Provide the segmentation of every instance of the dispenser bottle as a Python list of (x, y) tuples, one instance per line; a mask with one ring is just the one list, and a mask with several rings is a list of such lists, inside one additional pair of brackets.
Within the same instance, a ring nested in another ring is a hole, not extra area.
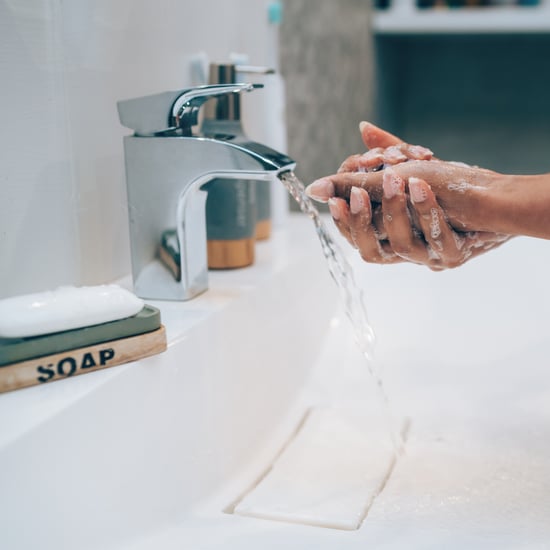
[[(208, 267), (212, 269), (227, 269), (247, 266), (253, 264), (255, 251), (256, 213), (255, 199), (256, 191), (256, 182), (247, 180), (233, 179), (215, 179), (207, 184), (206, 218)], [(238, 93), (210, 100), (205, 106), (202, 127), (204, 135), (217, 135), (224, 134), (228, 136), (240, 135), (243, 133), (240, 118), (240, 97)], [(209, 84), (227, 84), (236, 82), (235, 66), (231, 64), (211, 64), (209, 70)]]
[[(258, 83), (264, 86), (257, 94), (247, 94), (242, 99), (242, 117), (245, 133), (251, 139), (269, 146), (276, 150), (287, 152), (286, 101), (285, 83), (280, 71), (279, 62), (279, 31), (283, 16), (283, 7), (281, 1), (273, 1), (267, 5), (268, 29), (267, 40), (268, 46), (266, 67), (249, 66), (247, 57), (234, 55), (238, 73), (242, 75), (239, 81)], [(257, 238), (268, 238), (273, 228), (277, 229), (285, 226), (289, 210), (289, 194), (281, 183), (275, 179), (267, 186), (257, 185)]]
[[(270, 132), (272, 128), (269, 107), (265, 109), (266, 103), (271, 98), (268, 78), (274, 74), (274, 70), (269, 68), (245, 65), (237, 65), (237, 74), (242, 76), (239, 81), (261, 84), (264, 88), (256, 95), (261, 97), (243, 99), (243, 123), (247, 136), (254, 140), (274, 148), (281, 143), (277, 140), (279, 134)], [(271, 182), (267, 184), (257, 184), (256, 189), (256, 240), (266, 240), (271, 236), (272, 226), (272, 202), (273, 186), (277, 185), (285, 194), (287, 190), (278, 182)], [(284, 151), (286, 147), (280, 147), (276, 150)], [(263, 126), (264, 130), (257, 131)], [(277, 104), (272, 105), (275, 109)]]

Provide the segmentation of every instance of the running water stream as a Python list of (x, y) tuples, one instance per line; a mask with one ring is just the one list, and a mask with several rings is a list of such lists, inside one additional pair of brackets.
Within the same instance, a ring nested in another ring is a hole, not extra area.
[(318, 211), (310, 198), (306, 195), (304, 185), (291, 170), (281, 174), (279, 178), (288, 191), (298, 204), (302, 212), (312, 219), (328, 266), (329, 271), (338, 288), (345, 313), (353, 328), (355, 339), (361, 353), (364, 357), (369, 373), (373, 378), (385, 411), (395, 451), (398, 455), (403, 453), (404, 446), (402, 435), (394, 420), (389, 401), (381, 376), (376, 370), (374, 366), (373, 350), (375, 337), (367, 316), (362, 290), (355, 281), (353, 268), (340, 248), (331, 236)]

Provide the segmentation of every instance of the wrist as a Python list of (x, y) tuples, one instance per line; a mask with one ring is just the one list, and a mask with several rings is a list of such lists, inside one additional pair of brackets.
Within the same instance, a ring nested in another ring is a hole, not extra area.
[(510, 175), (496, 174), (492, 183), (486, 188), (487, 202), (487, 213), (491, 227), (491, 231), (513, 235), (523, 235), (550, 239), (550, 174), (536, 175)]

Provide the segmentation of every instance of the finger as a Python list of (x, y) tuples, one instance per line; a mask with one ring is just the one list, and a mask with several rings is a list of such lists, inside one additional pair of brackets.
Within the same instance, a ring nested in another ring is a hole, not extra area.
[(383, 154), (384, 164), (389, 165), (393, 165), (405, 162), (410, 158), (405, 154), (406, 146), (407, 145), (403, 144), (397, 145), (391, 146), (385, 149)]
[(368, 149), (372, 149), (376, 147), (380, 147), (385, 148), (402, 143), (401, 139), (369, 122), (362, 121), (359, 126), (360, 132), (364, 143)]
[(335, 192), (335, 188), (332, 179), (335, 176), (328, 176), (316, 180), (306, 187), (305, 191), (307, 196), (314, 200), (318, 202), (325, 203), (329, 201), (332, 198), (336, 196)]
[(339, 231), (350, 244), (355, 247), (355, 243), (351, 235), (350, 228), (350, 213), (348, 205), (345, 200), (338, 198), (331, 198), (328, 202), (329, 210), (335, 224)]
[(384, 163), (384, 149), (380, 148), (375, 148), (363, 154), (352, 155), (344, 161), (338, 170), (338, 173), (347, 172), (370, 171), (381, 167)]
[[(326, 202), (332, 197), (337, 196), (349, 200), (350, 188), (355, 187), (362, 187), (367, 191), (372, 201), (381, 203), (383, 194), (382, 183), (384, 170), (372, 172), (345, 172), (327, 176), (315, 181), (306, 188), (306, 193), (313, 199), (320, 202)], [(431, 161), (412, 160), (395, 165), (394, 170), (405, 180), (413, 176), (426, 179), (436, 177), (441, 180), (442, 175), (449, 177), (464, 177), (460, 174), (453, 176), (452, 167), (447, 163), (439, 161)]]
[(405, 260), (430, 266), (438, 265), (438, 259), (428, 248), (425, 241), (419, 237), (413, 229), (410, 216), (408, 212), (407, 197), (405, 193), (405, 181), (391, 169), (386, 169), (383, 180), (384, 197), (382, 203), (382, 207), (384, 214), (384, 224), (391, 247), (396, 254)]
[(359, 160), (362, 155), (360, 154), (352, 155), (345, 159), (338, 169), (336, 173), (349, 172), (353, 172), (358, 171), (357, 168), (359, 164)]
[(368, 193), (360, 188), (356, 187), (351, 190), (350, 197), (350, 229), (351, 237), (362, 258), (367, 262), (374, 263), (390, 264), (404, 261), (398, 256), (397, 256), (387, 243), (382, 243), (379, 239), (377, 231), (372, 222), (372, 209), (370, 199)]
[(372, 223), (376, 231), (378, 239), (382, 241), (383, 240), (387, 240), (388, 236), (384, 225), (383, 216), (383, 212), (382, 205), (379, 204), (373, 207), (371, 203), (372, 215)]
[(409, 181), (409, 191), (412, 205), (418, 216), (418, 220), (425, 239), (440, 258), (442, 265), (446, 267), (457, 267), (466, 261), (468, 254), (464, 241), (450, 226), (429, 185), (422, 179), (411, 177)]
[(345, 160), (338, 169), (337, 173), (349, 172), (372, 171), (380, 169), (385, 165), (393, 165), (411, 160), (430, 160), (434, 158), (433, 153), (430, 149), (417, 145), (410, 145), (405, 143), (401, 143), (387, 148), (377, 147), (363, 154), (352, 155)]
[(382, 199), (382, 171), (376, 172), (346, 172), (325, 177), (315, 181), (306, 188), (306, 194), (315, 201), (326, 203), (331, 197), (339, 197), (348, 200), (350, 195), (350, 191), (352, 187), (363, 187), (368, 191), (370, 198), (376, 202), (381, 203)]
[(405, 153), (410, 160), (431, 160), (435, 158), (433, 152), (429, 149), (425, 147), (418, 145), (407, 145)]
[[(324, 203), (332, 196), (337, 196), (349, 200), (350, 189), (355, 186), (365, 188), (373, 202), (381, 203), (383, 194), (382, 185), (384, 170), (372, 172), (348, 172), (336, 174), (318, 180), (309, 186), (307, 190), (311, 197)], [(391, 168), (406, 181), (411, 177), (419, 177), (425, 180), (432, 179), (439, 181), (444, 177), (448, 179), (466, 178), (462, 169), (457, 169), (449, 163), (435, 160), (409, 160), (409, 162), (403, 162)], [(327, 196), (327, 191), (330, 187), (330, 196)]]
[(433, 157), (433, 153), (430, 149), (416, 145), (411, 145), (404, 143), (402, 143), (397, 145), (391, 146), (383, 150), (383, 161), (385, 165), (393, 165), (408, 161), (409, 160), (431, 160)]

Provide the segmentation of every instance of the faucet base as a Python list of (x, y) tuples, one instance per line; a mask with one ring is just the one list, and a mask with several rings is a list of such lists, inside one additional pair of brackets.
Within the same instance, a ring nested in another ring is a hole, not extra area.
[[(187, 301), (205, 292), (208, 288), (208, 284), (190, 286), (185, 288), (179, 282), (175, 280), (174, 275), (170, 269), (159, 259), (155, 259), (142, 269), (138, 276), (134, 281), (134, 291), (136, 295), (144, 299), (153, 300)], [(206, 269), (203, 275), (203, 279), (207, 282), (207, 272)]]

